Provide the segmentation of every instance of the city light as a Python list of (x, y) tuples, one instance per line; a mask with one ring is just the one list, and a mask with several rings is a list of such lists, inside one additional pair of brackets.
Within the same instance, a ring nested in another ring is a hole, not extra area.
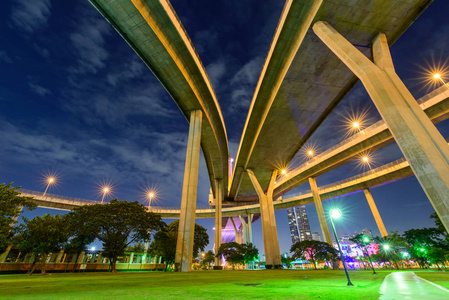
[(369, 237), (365, 236), (364, 238), (363, 236), (363, 241), (364, 243), (368, 243), (370, 241)]
[(356, 160), (358, 168), (365, 169), (365, 168), (372, 169), (373, 165), (375, 165), (376, 159), (374, 154), (370, 152), (366, 151), (362, 153), (361, 152), (358, 156), (358, 159)]
[(433, 77), (433, 78), (442, 82), (443, 84), (444, 85), (449, 88), (449, 86), (443, 79), (440, 73), (435, 73)]
[(288, 172), (284, 169), (280, 172), (284, 175), (288, 174), (286, 173)]
[(384, 245), (383, 246), (384, 250), (388, 251), (390, 248), (391, 247), (387, 244), (386, 244)]

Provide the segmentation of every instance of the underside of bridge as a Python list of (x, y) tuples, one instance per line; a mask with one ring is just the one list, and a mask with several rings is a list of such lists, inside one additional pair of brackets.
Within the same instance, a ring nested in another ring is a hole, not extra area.
[[(280, 266), (280, 259), (274, 209), (312, 202), (316, 205), (325, 240), (331, 242), (321, 201), (344, 194), (363, 190), (379, 226), (383, 226), (368, 188), (387, 182), (415, 174), (443, 222), (449, 227), (449, 205), (444, 197), (449, 191), (449, 147), (429, 119), (437, 122), (447, 118), (447, 95), (438, 94), (439, 100), (428, 107), (420, 107), (395, 72), (389, 48), (430, 4), (433, 0), (287, 0), (278, 25), (254, 94), (240, 143), (230, 188), (228, 185), (228, 145), (225, 126), (217, 100), (206, 73), (192, 44), (168, 0), (90, 0), (93, 4), (143, 60), (165, 87), (190, 123), (190, 127), (181, 210), (175, 213), (180, 219), (176, 262), (181, 271), (190, 271), (196, 203), (199, 151), (200, 144), (207, 164), (215, 206), (214, 210), (196, 211), (196, 217), (215, 215), (216, 227), (222, 228), (222, 216), (240, 216), (239, 220), (230, 219), (237, 235), (245, 236), (246, 241), (250, 240), (249, 226), (254, 213), (260, 213), (268, 268)], [(317, 129), (360, 79), (385, 122), (374, 128), (370, 136), (356, 138), (329, 153), (313, 166), (298, 168), (290, 179), (277, 181), (279, 170), (288, 165)], [(378, 172), (328, 187), (317, 187), (315, 177), (346, 162), (363, 149), (378, 148), (392, 142), (394, 137), (406, 159)], [(306, 181), (310, 183), (312, 193), (296, 198), (276, 198)], [(222, 240), (221, 230), (216, 230), (216, 248)], [(246, 228), (246, 235), (237, 231), (238, 224)], [(221, 209), (222, 200), (233, 207)], [(240, 207), (238, 203), (251, 204)], [(382, 235), (387, 233), (383, 227)]]

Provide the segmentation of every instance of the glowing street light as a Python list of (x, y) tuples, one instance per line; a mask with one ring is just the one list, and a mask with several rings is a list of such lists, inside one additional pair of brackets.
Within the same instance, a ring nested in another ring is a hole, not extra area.
[(388, 251), (390, 248), (391, 247), (387, 244), (386, 244), (384, 245), (383, 246), (384, 250)]
[(449, 88), (449, 85), (442, 79), (441, 74), (437, 73), (433, 75), (434, 79), (440, 80), (445, 86)]
[(49, 177), (47, 181), (48, 182), (45, 190), (43, 194), (43, 196), (45, 196), (48, 189), (51, 184), (55, 183), (55, 178), (53, 177)]
[(153, 193), (152, 191), (148, 193), (149, 204), (148, 205), (148, 209), (150, 209), (151, 203), (155, 195), (154, 192)]
[(361, 127), (360, 123), (356, 121), (357, 122), (353, 122), (353, 128), (359, 131), (360, 133), (365, 134), (365, 133), (361, 128)]
[(377, 275), (377, 273), (375, 271), (370, 255), (367, 249), (366, 243), (367, 245), (370, 241), (369, 237), (365, 236), (363, 238), (363, 242), (365, 249), (366, 252), (368, 257), (373, 271), (373, 275)]
[(284, 175), (288, 174), (286, 173), (288, 172), (284, 169), (280, 172)]
[(332, 209), (330, 212), (330, 218), (333, 230), (336, 240), (339, 250), (347, 279), (348, 281), (347, 286), (353, 286), (352, 282), (350, 280), (348, 272), (346, 266), (344, 255), (339, 242), (334, 224), (333, 219), (337, 219), (341, 217), (342, 215), (341, 211), (338, 209)]
[(108, 187), (104, 187), (103, 190), (103, 194), (101, 202), (102, 205), (104, 201), (104, 199), (107, 193), (109, 193), (110, 189)]
[(312, 157), (314, 154), (313, 150), (309, 150), (307, 154), (309, 154), (307, 155)]

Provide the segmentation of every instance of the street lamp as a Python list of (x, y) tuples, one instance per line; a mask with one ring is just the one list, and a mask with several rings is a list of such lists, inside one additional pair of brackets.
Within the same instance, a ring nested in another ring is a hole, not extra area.
[(109, 188), (108, 187), (104, 187), (103, 190), (103, 194), (101, 202), (102, 205), (106, 194), (109, 192)]
[(434, 79), (440, 80), (445, 86), (449, 88), (449, 85), (442, 79), (441, 74), (437, 73), (433, 75)]
[(149, 200), (148, 209), (150, 209), (151, 203), (153, 199), (154, 195), (154, 194), (153, 192), (149, 192), (148, 195)]
[(341, 211), (337, 209), (334, 209), (330, 211), (330, 218), (333, 230), (336, 240), (338, 246), (345, 272), (346, 276), (348, 281), (347, 286), (353, 286), (352, 282), (350, 280), (348, 272), (346, 267), (345, 260), (337, 235), (333, 220), (334, 218), (337, 219), (341, 217), (342, 215)]
[(391, 263), (389, 259), (388, 250), (390, 250), (390, 246), (388, 244), (384, 244), (383, 247), (385, 251), (386, 258), (387, 258), (389, 263), (389, 267), (391, 267)]
[(45, 196), (47, 191), (49, 187), (49, 186), (55, 182), (55, 178), (53, 177), (49, 177), (47, 181), (48, 182), (45, 190), (43, 194), (43, 198)]
[(353, 122), (353, 125), (352, 123), (354, 129), (359, 131), (361, 134), (365, 134), (365, 132), (361, 129), (360, 124), (360, 123), (356, 121), (357, 122)]
[(369, 252), (368, 252), (366, 244), (370, 242), (370, 241), (369, 237), (365, 236), (363, 238), (363, 242), (365, 249), (366, 252), (368, 257), (373, 271), (373, 275), (377, 275), (377, 273), (376, 273), (371, 259), (370, 256)]

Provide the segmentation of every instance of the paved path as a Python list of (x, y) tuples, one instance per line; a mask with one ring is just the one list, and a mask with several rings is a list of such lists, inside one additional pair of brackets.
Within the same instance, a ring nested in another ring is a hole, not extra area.
[(420, 277), (413, 272), (394, 272), (386, 276), (381, 286), (380, 291), (381, 295), (380, 300), (401, 299), (423, 299), (427, 300), (432, 299), (449, 299), (449, 290)]

